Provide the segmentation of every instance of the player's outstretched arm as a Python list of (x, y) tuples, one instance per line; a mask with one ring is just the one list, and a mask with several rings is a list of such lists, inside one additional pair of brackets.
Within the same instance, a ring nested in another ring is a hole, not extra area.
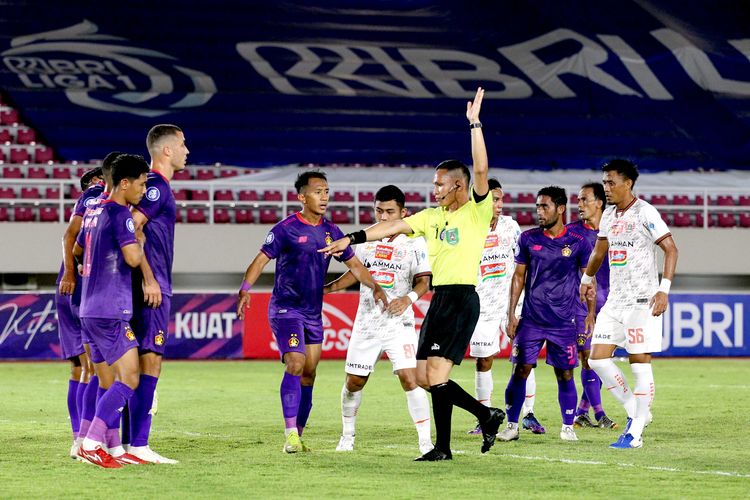
[(73, 251), (77, 236), (81, 229), (83, 218), (77, 215), (73, 215), (69, 221), (64, 234), (62, 242), (64, 271), (59, 286), (59, 292), (64, 295), (70, 295), (74, 293), (76, 281), (75, 275), (76, 271), (76, 266)]
[(363, 230), (348, 234), (344, 237), (333, 242), (325, 247), (318, 250), (318, 252), (322, 252), (328, 255), (336, 255), (343, 251), (349, 246), (353, 244), (357, 244), (381, 239), (398, 234), (410, 234), (413, 232), (410, 226), (402, 220), (394, 220), (377, 223)]
[(609, 245), (607, 239), (598, 239), (590, 255), (586, 270), (582, 275), (580, 289), (580, 301), (588, 303), (589, 298), (596, 299), (596, 284), (594, 278), (604, 259), (607, 254)]
[(385, 293), (379, 285), (375, 282), (370, 273), (364, 266), (359, 259), (355, 256), (345, 262), (351, 273), (359, 282), (373, 290), (373, 296), (376, 303), (380, 302), (383, 309), (385, 309), (388, 305), (388, 299)]
[(250, 290), (258, 278), (265, 267), (271, 260), (264, 252), (258, 252), (258, 253), (247, 269), (244, 275), (242, 284), (238, 294), (238, 299), (237, 314), (240, 319), (244, 319), (245, 310), (250, 306)]
[(665, 312), (668, 306), (668, 296), (671, 286), (671, 282), (674, 277), (678, 256), (678, 250), (676, 244), (672, 236), (668, 236), (659, 242), (659, 246), (665, 253), (662, 279), (657, 292), (650, 300), (650, 304), (652, 308), (652, 316), (659, 316)]
[(515, 336), (517, 327), (519, 321), (515, 314), (516, 308), (525, 283), (526, 265), (517, 263), (511, 282), (511, 289), (508, 316), (508, 321), (507, 334), (509, 339), (513, 340)]
[(488, 171), (489, 169), (487, 152), (480, 121), (479, 116), (484, 95), (484, 89), (479, 87), (473, 101), (467, 102), (467, 107), (466, 116), (470, 124), (473, 166), (473, 176), (474, 190), (478, 196), (483, 196), (488, 193), (489, 189), (488, 180)]
[(331, 293), (346, 289), (358, 282), (355, 276), (348, 270), (337, 278), (324, 286), (324, 293)]

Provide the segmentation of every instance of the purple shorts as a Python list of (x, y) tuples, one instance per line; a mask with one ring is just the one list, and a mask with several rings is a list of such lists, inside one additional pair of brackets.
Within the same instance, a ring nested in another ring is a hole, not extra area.
[(312, 320), (301, 315), (292, 313), (287, 313), (282, 315), (276, 315), (269, 318), (270, 326), (275, 337), (282, 361), (284, 356), (288, 352), (299, 352), (305, 354), (305, 345), (322, 344), (324, 337), (324, 331), (321, 317)]
[(162, 294), (162, 302), (158, 308), (151, 308), (144, 304), (134, 305), (134, 312), (131, 323), (139, 344), (139, 354), (146, 352), (154, 352), (163, 356), (165, 351), (168, 334), (168, 330), (171, 307), (171, 297), (166, 295)]
[(576, 324), (577, 336), (577, 348), (578, 352), (587, 351), (591, 351), (591, 341), (593, 332), (585, 333), (585, 315), (577, 315), (575, 320)]
[(90, 340), (89, 344), (91, 349), (91, 358), (94, 363), (98, 363), (105, 362), (111, 366), (125, 354), (129, 350), (138, 347), (135, 334), (127, 321), (117, 319), (99, 318), (81, 318), (83, 328), (85, 329)]
[(58, 330), (61, 348), (61, 354), (63, 359), (72, 359), (84, 353), (81, 322), (78, 316), (78, 308), (72, 305), (70, 295), (61, 295), (58, 290), (55, 295), (55, 299), (58, 323)]
[(553, 367), (566, 370), (575, 368), (578, 364), (578, 360), (576, 344), (576, 334), (574, 329), (567, 330), (550, 330), (530, 322), (521, 319), (515, 337), (512, 350), (512, 356), (516, 363), (536, 366), (539, 354), (546, 340), (547, 346), (546, 362)]

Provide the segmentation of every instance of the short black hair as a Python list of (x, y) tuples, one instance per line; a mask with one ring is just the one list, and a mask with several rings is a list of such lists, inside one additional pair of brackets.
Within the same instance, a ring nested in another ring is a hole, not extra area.
[(159, 124), (150, 129), (147, 135), (147, 148), (150, 153), (157, 143), (164, 137), (171, 135), (175, 135), (180, 132), (182, 132), (181, 128), (172, 124)]
[(388, 185), (380, 188), (377, 192), (375, 196), (375, 200), (380, 202), (395, 201), (399, 208), (403, 209), (405, 205), (405, 195), (401, 189), (394, 185)]
[(112, 163), (121, 155), (126, 154), (118, 151), (113, 151), (106, 155), (102, 162), (101, 168), (102, 172), (105, 177), (110, 176), (111, 179)]
[(112, 169), (113, 187), (117, 187), (123, 179), (136, 179), (142, 175), (148, 173), (150, 169), (148, 164), (142, 156), (130, 154), (120, 154), (112, 163)]
[(548, 186), (539, 190), (536, 197), (542, 196), (546, 196), (550, 197), (553, 202), (557, 206), (567, 206), (567, 195), (565, 189), (561, 187), (557, 186)]
[(103, 175), (101, 167), (96, 167), (87, 171), (81, 176), (80, 181), (80, 186), (82, 190), (86, 190), (91, 183), (94, 177), (102, 177)]
[(632, 181), (633, 187), (639, 175), (637, 167), (634, 163), (629, 160), (618, 158), (609, 161), (602, 166), (601, 170), (604, 172), (609, 172), (614, 171), (626, 178)]
[(465, 180), (468, 186), (471, 180), (471, 175), (469, 170), (467, 166), (462, 162), (458, 160), (452, 159), (444, 161), (437, 165), (436, 170), (444, 169), (450, 172), (455, 171), (460, 171)]
[(606, 195), (602, 183), (596, 182), (592, 182), (583, 185), (580, 189), (592, 189), (593, 194), (596, 199), (602, 201), (602, 209), (606, 208)]
[(301, 193), (302, 188), (308, 185), (310, 178), (317, 178), (325, 180), (327, 183), (327, 179), (326, 174), (318, 170), (312, 170), (310, 171), (306, 171), (299, 174), (294, 184), (294, 186), (298, 194)]
[(502, 186), (500, 182), (495, 178), (489, 178), (488, 181), (489, 190), (491, 191), (495, 189), (502, 189)]

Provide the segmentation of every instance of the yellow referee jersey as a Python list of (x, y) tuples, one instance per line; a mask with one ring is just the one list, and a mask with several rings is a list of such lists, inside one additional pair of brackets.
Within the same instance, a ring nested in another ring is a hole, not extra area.
[(423, 236), (426, 241), (433, 275), (432, 282), (434, 286), (447, 285), (477, 285), (477, 272), (493, 213), (491, 192), (479, 203), (474, 200), (473, 185), (470, 191), (470, 200), (456, 211), (450, 212), (443, 207), (429, 208), (403, 219), (411, 228), (415, 236)]

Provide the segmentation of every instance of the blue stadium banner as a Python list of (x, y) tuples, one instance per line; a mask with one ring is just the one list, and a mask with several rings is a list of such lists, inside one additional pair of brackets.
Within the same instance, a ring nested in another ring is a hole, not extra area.
[(207, 7), (204, 2), (108, 2), (105, 10), (93, 2), (3, 1), (0, 37), (0, 91), (67, 161), (100, 158), (113, 149), (144, 153), (145, 131), (157, 122), (173, 122), (184, 127), (193, 162), (258, 166), (297, 163), (429, 163), (470, 154), (463, 104), (481, 84), (487, 89), (482, 115), (492, 166), (511, 168), (592, 168), (613, 155), (635, 158), (644, 169), (747, 168), (750, 154), (750, 6), (746, 1), (690, 2), (672, 0), (480, 2), (452, 0), (317, 0), (253, 1), (215, 0)]
[[(215, 293), (199, 294), (177, 294), (173, 295), (166, 352), (165, 357), (175, 359), (229, 359), (242, 357), (242, 323), (236, 319), (236, 295)], [(23, 293), (19, 294), (0, 294), (0, 359), (39, 360), (60, 359), (60, 347), (54, 294), (48, 293), (37, 294)]]

